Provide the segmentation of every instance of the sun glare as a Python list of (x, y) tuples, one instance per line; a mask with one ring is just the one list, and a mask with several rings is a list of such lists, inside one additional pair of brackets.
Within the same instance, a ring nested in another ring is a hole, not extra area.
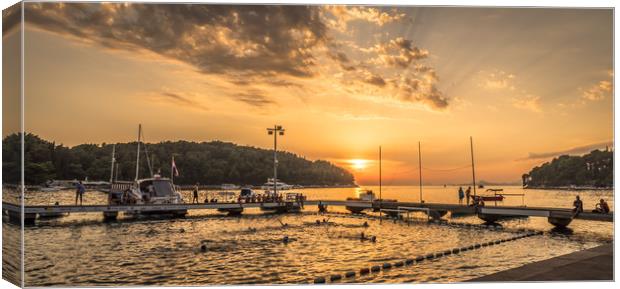
[(356, 170), (361, 170), (365, 169), (368, 165), (369, 161), (368, 160), (358, 159), (352, 159), (348, 161), (350, 162), (349, 163), (352, 168)]

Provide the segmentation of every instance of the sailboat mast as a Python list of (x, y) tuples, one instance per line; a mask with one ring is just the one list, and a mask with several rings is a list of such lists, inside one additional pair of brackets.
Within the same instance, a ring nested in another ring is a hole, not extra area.
[(381, 208), (382, 210), (382, 157), (381, 146), (379, 146), (379, 206), (380, 218), (382, 214)]
[(422, 193), (422, 176), (421, 159), (421, 145), (419, 141), (418, 144), (419, 162), (419, 188), (420, 200), (421, 204), (423, 202)]
[(116, 144), (114, 144), (113, 147), (111, 163), (110, 178), (110, 183), (112, 184), (114, 180), (114, 176), (115, 160), (115, 148)]
[(473, 139), (470, 135), (470, 144), (471, 156), (472, 172), (473, 188), (474, 192), (474, 196), (476, 196), (476, 182), (475, 173), (474, 158), (473, 143)]
[(140, 147), (141, 128), (141, 124), (139, 124), (138, 136), (137, 151), (136, 165), (135, 180), (137, 181), (139, 177), (139, 171)]

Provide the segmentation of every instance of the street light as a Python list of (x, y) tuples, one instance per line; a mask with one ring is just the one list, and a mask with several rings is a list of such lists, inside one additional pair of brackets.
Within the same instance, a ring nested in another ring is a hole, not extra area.
[(278, 165), (277, 156), (277, 137), (278, 135), (283, 136), (285, 130), (279, 125), (274, 125), (274, 127), (272, 128), (267, 128), (268, 134), (269, 135), (273, 135), (274, 137), (274, 168), (273, 187), (273, 191), (275, 197), (277, 194), (277, 163)]

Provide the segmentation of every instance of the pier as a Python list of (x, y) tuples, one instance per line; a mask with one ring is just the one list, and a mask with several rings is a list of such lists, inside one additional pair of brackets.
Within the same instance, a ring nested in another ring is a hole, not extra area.
[[(518, 206), (490, 206), (478, 207), (453, 204), (407, 202), (388, 201), (373, 201), (310, 200), (302, 202), (297, 201), (254, 203), (213, 203), (150, 205), (60, 205), (56, 206), (30, 205), (23, 207), (24, 223), (30, 225), (34, 224), (39, 214), (86, 213), (102, 213), (105, 219), (115, 219), (120, 212), (132, 214), (166, 212), (181, 218), (190, 210), (217, 210), (234, 214), (241, 214), (245, 208), (258, 208), (264, 211), (281, 213), (299, 212), (305, 206), (318, 206), (320, 211), (326, 211), (330, 206), (343, 207), (354, 213), (366, 211), (382, 212), (392, 217), (396, 217), (418, 211), (423, 212), (433, 219), (440, 219), (448, 213), (467, 215), (476, 215), (485, 222), (493, 223), (503, 219), (519, 217), (546, 217), (551, 224), (557, 227), (567, 227), (573, 219), (607, 222), (614, 222), (614, 213), (602, 214), (584, 212), (574, 216), (571, 209), (565, 208), (534, 207)], [(2, 206), (3, 212), (7, 214), (10, 222), (20, 224), (22, 209), (20, 205), (4, 202)]]

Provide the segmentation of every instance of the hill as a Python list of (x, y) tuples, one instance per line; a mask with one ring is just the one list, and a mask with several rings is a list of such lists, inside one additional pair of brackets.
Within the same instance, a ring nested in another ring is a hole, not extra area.
[(613, 187), (613, 151), (605, 150), (606, 151), (596, 150), (582, 156), (574, 156), (564, 155), (554, 158), (551, 162), (547, 162), (534, 168), (529, 173), (522, 175), (523, 185), (529, 188), (562, 187)]
[[(223, 183), (230, 183), (248, 185), (260, 185), (273, 175), (273, 151), (219, 141), (199, 142), (178, 141), (174, 142), (167, 141), (147, 145), (153, 169), (156, 173), (160, 169), (163, 176), (170, 176), (171, 164), (171, 157), (174, 153), (176, 166), (181, 174), (174, 179), (176, 184), (193, 184), (197, 182), (207, 185), (219, 185)], [(72, 147), (68, 147), (44, 140), (33, 134), (25, 134), (25, 184), (41, 184), (50, 179), (72, 179), (109, 180), (113, 144), (83, 144)], [(278, 151), (278, 178), (289, 184), (308, 185), (354, 185), (354, 178), (351, 173), (324, 160), (311, 161), (292, 153)], [(20, 175), (19, 161), (20, 135), (14, 134), (3, 138), (3, 179), (5, 183), (18, 183)], [(135, 175), (136, 142), (116, 144), (116, 159), (119, 164), (118, 180), (133, 180)], [(144, 153), (141, 153), (141, 177), (147, 177), (149, 172)]]

